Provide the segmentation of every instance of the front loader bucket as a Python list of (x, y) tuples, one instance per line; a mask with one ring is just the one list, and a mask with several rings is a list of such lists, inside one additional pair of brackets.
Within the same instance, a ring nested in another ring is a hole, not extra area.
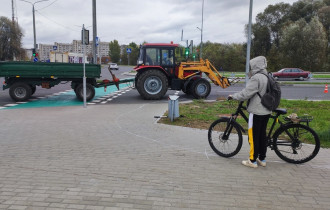
[(230, 86), (231, 84), (227, 77), (219, 77), (218, 75), (218, 78), (220, 82), (219, 86), (220, 85), (223, 89), (224, 87), (224, 89)]

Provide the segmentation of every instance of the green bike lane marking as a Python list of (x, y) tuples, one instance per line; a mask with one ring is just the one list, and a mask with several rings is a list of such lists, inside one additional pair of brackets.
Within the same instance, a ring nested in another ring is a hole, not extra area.
[[(72, 106), (80, 106), (84, 105), (82, 101), (78, 100), (73, 90), (69, 90), (71, 91), (65, 91), (60, 93), (56, 93), (48, 97), (36, 99), (32, 99), (31, 101), (18, 103), (16, 104), (11, 104), (6, 107), (3, 107), (2, 110), (13, 109), (35, 108), (46, 107), (51, 107)], [(99, 88), (95, 88), (95, 96), (93, 100), (89, 102), (86, 103), (90, 104), (94, 104), (94, 101), (98, 101), (98, 99), (114, 93), (118, 90), (115, 85), (111, 85), (106, 88), (106, 91), (104, 91), (104, 87)], [(119, 86), (119, 90), (132, 86), (132, 84), (120, 84)]]

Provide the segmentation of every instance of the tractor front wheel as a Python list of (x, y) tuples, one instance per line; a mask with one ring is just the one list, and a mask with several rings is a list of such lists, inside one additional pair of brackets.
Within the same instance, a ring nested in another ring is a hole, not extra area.
[(210, 82), (203, 78), (199, 78), (194, 81), (191, 86), (191, 93), (194, 97), (194, 98), (198, 99), (202, 99), (207, 98), (210, 93), (211, 89), (211, 87)]

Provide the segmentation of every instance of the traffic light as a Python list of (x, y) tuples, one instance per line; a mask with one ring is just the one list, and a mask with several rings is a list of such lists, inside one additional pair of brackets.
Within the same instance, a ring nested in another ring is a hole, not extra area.
[(190, 52), (189, 47), (188, 47), (186, 48), (185, 49), (185, 56), (188, 57), (189, 55), (189, 50)]
[(34, 49), (33, 48), (32, 53), (33, 57), (36, 57), (36, 50)]

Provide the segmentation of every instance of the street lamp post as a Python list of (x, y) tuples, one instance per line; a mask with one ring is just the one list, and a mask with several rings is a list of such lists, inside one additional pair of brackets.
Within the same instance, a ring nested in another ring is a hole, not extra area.
[(201, 32), (201, 37), (200, 52), (200, 59), (202, 59), (202, 55), (203, 41), (203, 18), (204, 4), (204, 0), (202, 2), (202, 21), (201, 28), (197, 27), (197, 30), (198, 28)]
[(32, 5), (33, 20), (33, 24), (34, 40), (34, 47), (32, 47), (36, 50), (37, 49), (36, 40), (36, 34), (35, 19), (35, 9), (34, 5), (37, 3), (39, 3), (45, 1), (49, 1), (47, 0), (40, 0), (33, 3), (29, 1), (25, 0), (19, 0), (21, 1), (29, 3)]

